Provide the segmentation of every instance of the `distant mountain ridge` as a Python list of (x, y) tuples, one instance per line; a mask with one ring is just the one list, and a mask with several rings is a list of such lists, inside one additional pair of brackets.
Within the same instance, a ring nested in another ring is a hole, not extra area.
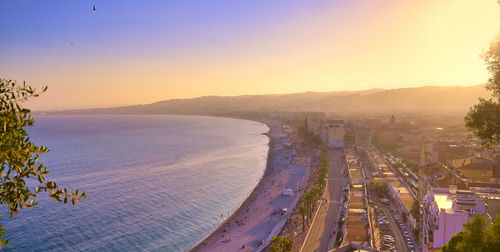
[(419, 113), (466, 113), (472, 105), (478, 103), (478, 97), (489, 98), (490, 94), (485, 88), (485, 84), (467, 87), (457, 86), (430, 86), (411, 88), (389, 89), (375, 89), (356, 91), (312, 92), (285, 94), (251, 95), (233, 96), (206, 96), (189, 99), (176, 99), (161, 101), (150, 104), (107, 108), (85, 109), (66, 111), (72, 113), (116, 113), (163, 114), (223, 114), (251, 112), (292, 111), (319, 111), (345, 113), (369, 113), (373, 112), (382, 113), (386, 112)]

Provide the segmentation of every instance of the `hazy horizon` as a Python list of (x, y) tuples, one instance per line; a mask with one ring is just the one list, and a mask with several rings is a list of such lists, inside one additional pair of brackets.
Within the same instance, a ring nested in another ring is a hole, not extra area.
[[(49, 91), (29, 104), (32, 109), (41, 110), (105, 107), (144, 104), (171, 99), (183, 99), (204, 96), (227, 96), (363, 90), (377, 88), (389, 89), (428, 86), (470, 86), (487, 82), (488, 74), (480, 56), (499, 30), (498, 5), (495, 0), (475, 1), (406, 1), (376, 0), (368, 2), (358, 0), (354, 1), (318, 1), (305, 3), (300, 1), (204, 2), (165, 2), (159, 1), (140, 3), (128, 1), (92, 2), (69, 2), (65, 1), (43, 2), (29, 1), (0, 3), (0, 9), (8, 10), (0, 18), (0, 29), (7, 39), (1, 40), (0, 77), (26, 82), (34, 86), (49, 85)], [(95, 3), (97, 11), (91, 10)]]
[[(111, 104), (103, 106), (101, 105), (91, 105), (93, 104), (72, 107), (60, 108), (49, 108), (41, 109), (33, 108), (37, 111), (48, 111), (69, 110), (88, 109), (111, 108), (128, 106), (141, 105), (146, 105), (153, 104), (159, 102), (178, 100), (190, 100), (207, 97), (222, 97), (235, 98), (245, 96), (259, 96), (282, 95), (307, 94), (308, 93), (324, 93), (326, 94), (331, 93), (348, 94), (352, 93), (376, 90), (379, 91), (386, 91), (404, 89), (420, 88), (437, 87), (463, 87), (461, 88), (480, 86), (485, 84), (480, 84), (474, 85), (426, 85), (410, 87), (394, 88), (382, 88), (384, 87), (377, 88), (377, 87), (366, 89), (339, 90), (323, 91), (308, 91), (288, 93), (247, 94), (221, 95), (205, 95), (189, 97), (181, 98), (176, 98), (164, 99), (156, 101), (152, 101), (147, 103), (123, 104)], [(30, 103), (31, 107), (33, 102)]]

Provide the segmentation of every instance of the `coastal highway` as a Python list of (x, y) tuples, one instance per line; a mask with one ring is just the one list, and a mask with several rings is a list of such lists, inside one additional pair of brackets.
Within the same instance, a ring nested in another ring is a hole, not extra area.
[(326, 201), (324, 201), (320, 204), (319, 209), (313, 220), (303, 245), (300, 251), (308, 252), (311, 251), (318, 251), (320, 252), (327, 251), (331, 237), (333, 240), (336, 234), (332, 232), (336, 229), (341, 207), (339, 203), (342, 197), (342, 190), (348, 182), (348, 179), (341, 174), (346, 164), (342, 161), (343, 152), (338, 150), (329, 150), (328, 152), (330, 163), (329, 177), (327, 181), (325, 197)]

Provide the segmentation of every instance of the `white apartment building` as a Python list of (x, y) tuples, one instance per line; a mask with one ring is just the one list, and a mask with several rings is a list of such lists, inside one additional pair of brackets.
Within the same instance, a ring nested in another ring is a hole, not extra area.
[(457, 190), (456, 187), (450, 186), (450, 188), (435, 188), (429, 191), (423, 200), (423, 216), (424, 242), (428, 249), (433, 248), (440, 248), (449, 241), (450, 237), (462, 230), (465, 222), (475, 214), (486, 214), (487, 210), (484, 200), (476, 196), (472, 191), (466, 190)]

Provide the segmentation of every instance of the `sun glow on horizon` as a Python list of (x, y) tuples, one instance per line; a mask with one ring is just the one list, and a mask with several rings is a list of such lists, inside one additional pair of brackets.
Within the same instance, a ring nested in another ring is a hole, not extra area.
[(337, 1), (318, 1), (305, 3), (300, 1), (207, 3), (196, 1), (189, 5), (184, 2), (121, 3), (113, 1), (100, 4), (96, 12), (90, 12), (85, 4), (60, 1), (40, 4), (28, 3), (0, 3), (0, 8), (12, 10), (0, 19), (0, 28), (9, 41), (0, 40), (0, 50), (4, 56), (0, 58), (0, 76), (50, 87), (48, 92), (31, 104), (34, 109), (59, 109), (79, 107), (142, 104), (175, 98), (188, 98), (207, 95), (232, 95), (368, 89), (373, 88), (399, 88), (432, 85), (474, 85), (486, 82), (488, 75), (480, 56), (499, 29), (500, 8), (494, 0), (469, 1), (465, 0), (424, 1), (356, 0), (351, 2)]

